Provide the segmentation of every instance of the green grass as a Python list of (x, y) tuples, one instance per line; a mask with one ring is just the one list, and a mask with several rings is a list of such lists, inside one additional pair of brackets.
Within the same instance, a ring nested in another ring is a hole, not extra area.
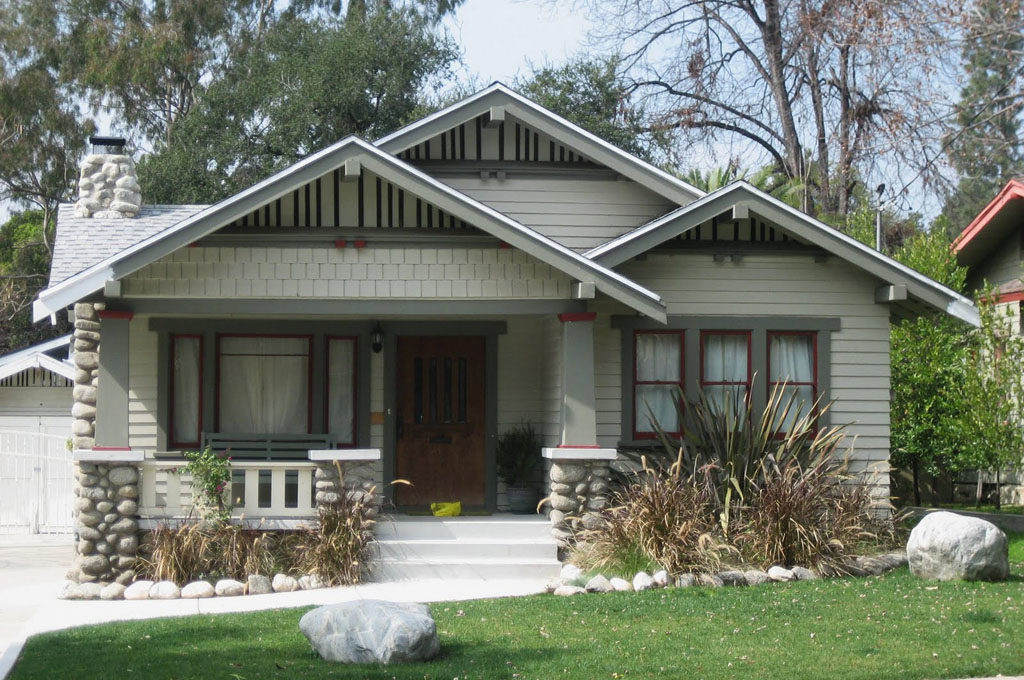
[(998, 509), (994, 506), (990, 504), (984, 504), (979, 507), (975, 502), (966, 502), (964, 503), (943, 503), (936, 507), (942, 509), (955, 509), (988, 513), (1024, 515), (1024, 506), (1018, 505), (1008, 505), (1004, 504)]
[[(442, 658), (420, 665), (345, 667), (326, 663), (314, 655), (296, 625), (306, 608), (108, 624), (39, 635), (29, 640), (12, 675), (13, 680), (111, 678), (257, 680), (275, 678), (601, 678), (687, 677), (692, 678), (952, 678), (1024, 673), (1020, 642), (1024, 637), (1024, 568), (1017, 564), (1014, 579), (1003, 583), (926, 582), (914, 578), (904, 569), (882, 578), (855, 578), (743, 588), (666, 590), (559, 598), (548, 596), (438, 604), (432, 607), (442, 643)], [(1024, 559), (1024, 538), (1016, 537), (1013, 550)]]

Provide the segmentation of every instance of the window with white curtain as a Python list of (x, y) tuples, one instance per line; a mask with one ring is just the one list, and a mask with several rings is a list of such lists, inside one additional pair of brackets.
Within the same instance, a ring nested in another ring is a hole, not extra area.
[(330, 337), (327, 343), (328, 352), (327, 359), (328, 372), (327, 381), (327, 421), (328, 431), (336, 436), (340, 445), (355, 445), (355, 377), (356, 339), (351, 337)]
[(202, 339), (200, 335), (171, 335), (171, 400), (171, 422), (170, 447), (199, 447), (201, 427), (201, 375)]
[(750, 351), (751, 335), (750, 331), (704, 331), (701, 336), (702, 348), (702, 364), (701, 387), (714, 408), (723, 414), (740, 414), (744, 412), (749, 393), (751, 380), (750, 361)]
[[(800, 418), (810, 413), (817, 395), (816, 346), (816, 334), (812, 332), (768, 332), (768, 384), (769, 396), (778, 387), (782, 391), (780, 412), (777, 417), (776, 427), (780, 431), (786, 431)], [(787, 415), (782, 413), (791, 398), (794, 404)]]
[(657, 432), (656, 424), (664, 432), (678, 435), (680, 431), (677, 397), (683, 381), (684, 332), (680, 331), (636, 331), (635, 336), (634, 434), (638, 438), (652, 438)]
[(218, 339), (218, 398), (219, 431), (239, 433), (300, 434), (310, 432), (311, 399), (310, 380), (312, 339), (308, 336), (260, 336), (220, 335)]

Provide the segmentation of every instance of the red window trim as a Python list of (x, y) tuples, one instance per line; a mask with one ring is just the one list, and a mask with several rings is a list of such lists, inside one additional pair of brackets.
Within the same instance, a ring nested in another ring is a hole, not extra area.
[[(707, 386), (745, 385), (746, 390), (746, 401), (750, 399), (752, 388), (752, 330), (719, 330), (709, 329), (700, 331), (700, 387), (702, 391)], [(707, 336), (745, 336), (747, 340), (747, 370), (746, 381), (706, 381), (705, 376), (705, 340)]]
[(338, 448), (352, 448), (356, 446), (358, 441), (358, 415), (359, 411), (357, 398), (358, 374), (358, 336), (327, 335), (325, 339), (326, 368), (325, 375), (324, 414), (324, 431), (330, 433), (330, 424), (329, 420), (330, 412), (330, 349), (332, 340), (349, 340), (353, 342), (352, 349), (353, 368), (352, 383), (352, 441), (344, 443), (338, 442)]
[[(684, 385), (685, 373), (685, 329), (636, 329), (633, 335), (632, 370), (633, 409), (632, 420), (633, 437), (637, 440), (654, 439), (658, 436), (656, 432), (639, 432), (637, 426), (639, 419), (639, 406), (637, 402), (637, 385), (676, 385), (682, 390)], [(661, 334), (678, 336), (680, 345), (679, 362), (679, 381), (639, 381), (637, 367), (637, 337), (642, 334), (647, 335)], [(681, 436), (681, 426), (679, 431), (665, 432), (676, 437)]]
[[(766, 335), (766, 359), (767, 363), (766, 370), (766, 398), (770, 397), (774, 386), (781, 384), (785, 385), (804, 386), (812, 386), (812, 403), (818, 399), (819, 391), (818, 356), (818, 331), (773, 331), (769, 330)], [(787, 380), (785, 381), (773, 380), (771, 373), (771, 339), (778, 336), (806, 336), (812, 339), (812, 382)], [(815, 432), (818, 426), (815, 424)]]
[(262, 333), (217, 333), (216, 338), (216, 356), (215, 401), (215, 421), (219, 430), (220, 424), (220, 403), (221, 365), (221, 339), (228, 337), (274, 338), (290, 338), (294, 339), (301, 338), (307, 340), (307, 365), (308, 369), (307, 384), (307, 435), (312, 433), (313, 356), (312, 347), (314, 337), (310, 334), (284, 334)]
[(201, 441), (197, 440), (193, 442), (177, 441), (175, 437), (176, 433), (174, 427), (175, 421), (174, 417), (175, 391), (174, 369), (176, 340), (180, 338), (195, 338), (199, 340), (198, 384), (199, 388), (198, 405), (197, 433), (201, 439), (203, 428), (203, 384), (204, 340), (202, 334), (188, 333), (170, 335), (170, 362), (169, 399), (168, 448), (174, 449), (179, 448), (193, 448), (198, 449), (201, 445)]

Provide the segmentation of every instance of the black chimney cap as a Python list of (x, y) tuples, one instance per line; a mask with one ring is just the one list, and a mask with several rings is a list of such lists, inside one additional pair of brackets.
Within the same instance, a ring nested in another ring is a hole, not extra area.
[(118, 154), (122, 153), (126, 142), (124, 138), (120, 137), (98, 136), (90, 136), (89, 141), (93, 148), (93, 153), (109, 153)]

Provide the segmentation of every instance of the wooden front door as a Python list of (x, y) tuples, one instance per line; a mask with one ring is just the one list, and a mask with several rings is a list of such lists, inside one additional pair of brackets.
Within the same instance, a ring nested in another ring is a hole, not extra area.
[(485, 502), (485, 338), (481, 336), (399, 336), (397, 346), (397, 362), (396, 477), (411, 482), (412, 486), (396, 485), (396, 504), (401, 507), (426, 506), (433, 502), (461, 501), (464, 506), (483, 506)]

